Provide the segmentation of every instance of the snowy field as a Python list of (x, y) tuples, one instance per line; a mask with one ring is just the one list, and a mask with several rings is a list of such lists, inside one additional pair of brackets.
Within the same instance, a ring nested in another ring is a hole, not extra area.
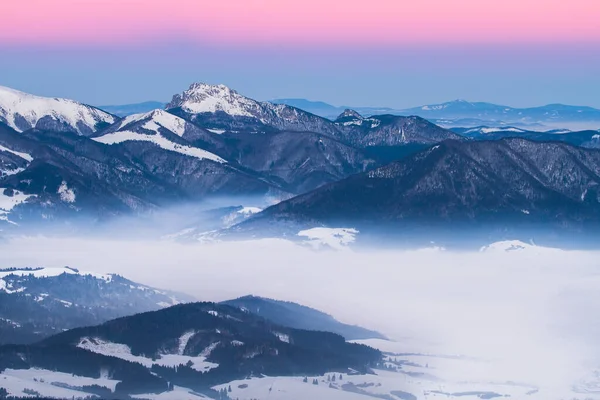
[(66, 398), (79, 397), (84, 398), (89, 396), (89, 394), (77, 389), (85, 386), (98, 385), (114, 391), (119, 381), (114, 380), (104, 377), (96, 379), (58, 372), (41, 369), (17, 370), (7, 369), (0, 374), (0, 386), (6, 389), (9, 393), (9, 395), (23, 397), (48, 396), (54, 398)]
[(218, 301), (251, 294), (298, 302), (330, 313), (343, 322), (359, 324), (387, 335), (392, 341), (371, 341), (367, 343), (390, 353), (388, 368), (371, 376), (344, 376), (346, 388), (338, 382), (331, 387), (327, 381), (314, 385), (297, 378), (267, 378), (231, 383), (233, 398), (303, 399), (307, 398), (356, 399), (374, 395), (394, 399), (421, 399), (452, 398), (465, 400), (505, 396), (516, 399), (600, 399), (600, 316), (600, 253), (541, 248), (517, 242), (495, 244), (478, 252), (458, 253), (436, 248), (407, 251), (356, 252), (351, 250), (318, 252), (309, 247), (282, 240), (261, 240), (235, 243), (181, 244), (170, 242), (99, 241), (34, 238), (20, 238), (0, 245), (0, 263), (3, 267), (60, 266), (66, 265), (99, 273), (118, 273), (144, 284), (186, 292), (202, 300)]

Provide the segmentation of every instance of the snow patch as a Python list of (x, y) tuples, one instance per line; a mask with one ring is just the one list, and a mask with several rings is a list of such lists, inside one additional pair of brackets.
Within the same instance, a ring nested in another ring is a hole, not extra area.
[(1, 145), (0, 146), (0, 151), (8, 152), (13, 154), (29, 162), (33, 162), (33, 158), (30, 154), (16, 151), (10, 149)]
[(6, 388), (10, 395), (17, 397), (28, 397), (23, 391), (27, 389), (40, 393), (41, 396), (55, 398), (87, 398), (91, 394), (74, 389), (70, 389), (67, 387), (78, 387), (96, 385), (107, 388), (114, 392), (117, 384), (121, 381), (109, 379), (107, 377), (93, 378), (75, 375), (70, 373), (57, 372), (43, 369), (31, 368), (33, 369), (6, 369), (0, 375), (0, 386)]
[(133, 355), (130, 347), (124, 344), (115, 343), (96, 338), (82, 338), (78, 344), (77, 347), (96, 353), (104, 355), (119, 358), (131, 362), (138, 363), (150, 369), (154, 365), (169, 367), (174, 367), (182, 364), (185, 365), (191, 362), (192, 364), (191, 368), (196, 370), (202, 372), (218, 367), (218, 364), (206, 361), (207, 356), (201, 355), (195, 357), (176, 354), (162, 354), (155, 360), (141, 356)]
[(289, 335), (278, 332), (273, 332), (274, 335), (281, 341), (286, 343), (290, 343), (290, 340)]
[(31, 198), (38, 197), (35, 195), (28, 195), (21, 192), (17, 190), (13, 190), (13, 195), (11, 196), (5, 194), (5, 191), (10, 189), (0, 187), (0, 215), (11, 211), (15, 207), (20, 204), (24, 203)]
[(217, 342), (213, 343), (203, 350), (200, 354), (200, 356), (205, 357), (209, 357), (213, 350), (218, 346), (220, 342)]
[(64, 202), (70, 203), (74, 203), (76, 199), (76, 196), (74, 190), (68, 187), (66, 181), (62, 181), (62, 182), (58, 189), (57, 194), (61, 195), (60, 196), (60, 199)]
[(306, 237), (309, 239), (305, 243), (315, 248), (328, 247), (338, 250), (346, 249), (351, 243), (355, 242), (356, 236), (359, 232), (358, 230), (351, 228), (332, 228), (319, 227), (300, 231), (297, 235), (301, 237)]
[(183, 334), (179, 339), (178, 351), (178, 355), (183, 355), (189, 341), (195, 334), (197, 332), (193, 331), (191, 331)]
[(512, 127), (479, 127), (477, 128), (470, 129), (465, 132), (466, 133), (478, 133), (487, 134), (497, 132), (507, 132), (524, 133), (525, 131), (521, 129)]
[(515, 252), (530, 252), (536, 254), (540, 253), (555, 252), (562, 252), (563, 250), (555, 248), (552, 248), (537, 246), (533, 244), (529, 244), (518, 240), (509, 240), (503, 241), (496, 242), (486, 246), (483, 246), (480, 250), (480, 252), (491, 252), (489, 253), (498, 252), (508, 253)]
[(173, 390), (157, 394), (155, 393), (140, 394), (130, 395), (131, 398), (146, 400), (190, 400), (207, 399), (211, 398), (199, 393), (195, 392), (190, 389), (178, 386), (174, 386)]
[(241, 214), (248, 215), (254, 214), (262, 212), (262, 209), (257, 207), (243, 207), (242, 209), (237, 211), (237, 213)]
[(146, 141), (154, 144), (163, 149), (175, 152), (200, 159), (205, 159), (221, 163), (227, 163), (227, 161), (214, 154), (202, 149), (190, 146), (178, 144), (171, 141), (159, 134), (153, 135), (142, 134), (130, 131), (121, 131), (94, 138), (95, 141), (106, 144), (111, 145), (129, 141)]

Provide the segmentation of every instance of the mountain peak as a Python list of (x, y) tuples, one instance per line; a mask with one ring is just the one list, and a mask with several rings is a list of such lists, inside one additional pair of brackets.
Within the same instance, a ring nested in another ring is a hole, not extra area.
[(361, 115), (361, 114), (354, 110), (350, 109), (346, 109), (337, 117), (336, 121), (344, 119), (359, 119), (361, 120), (365, 118)]
[(174, 95), (172, 100), (166, 107), (167, 110), (176, 108), (180, 108), (187, 112), (194, 113), (208, 113), (223, 112), (230, 115), (237, 116), (253, 116), (252, 111), (260, 108), (260, 103), (241, 95), (234, 90), (222, 84), (216, 85), (212, 85), (204, 83), (193, 83), (189, 88), (182, 93)]
[(84, 135), (89, 135), (96, 131), (101, 124), (113, 124), (116, 120), (114, 116), (94, 107), (82, 104), (73, 100), (38, 96), (7, 87), (0, 86), (0, 121), (3, 121), (12, 128), (21, 132), (33, 128), (75, 132)]
[(203, 92), (207, 93), (214, 92), (237, 93), (236, 91), (223, 84), (210, 84), (202, 82), (196, 82), (192, 83), (188, 89), (188, 91), (191, 91), (199, 93)]

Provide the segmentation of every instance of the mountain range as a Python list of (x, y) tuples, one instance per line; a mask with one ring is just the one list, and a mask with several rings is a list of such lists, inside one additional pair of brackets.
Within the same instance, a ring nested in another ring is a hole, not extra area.
[(522, 129), (514, 127), (504, 127), (498, 128), (483, 126), (484, 127), (466, 128), (453, 128), (450, 130), (465, 137), (476, 140), (498, 140), (504, 138), (516, 137), (533, 141), (557, 141), (588, 148), (600, 148), (600, 130), (568, 131), (570, 130), (553, 130), (541, 132)]
[[(321, 101), (315, 101), (299, 98), (270, 99), (269, 103), (294, 107), (328, 119), (334, 120), (347, 109), (354, 110), (365, 116), (386, 115), (420, 116), (438, 125), (448, 128), (473, 128), (479, 126), (502, 128), (512, 126), (535, 131), (541, 131), (555, 129), (588, 130), (595, 130), (600, 129), (600, 110), (595, 108), (583, 106), (574, 106), (562, 104), (551, 104), (535, 107), (519, 108), (484, 102), (472, 102), (464, 100), (455, 100), (443, 103), (431, 104), (410, 108), (337, 106)], [(117, 106), (102, 106), (98, 108), (120, 117), (131, 114), (147, 112), (157, 108), (163, 108), (167, 103), (153, 102), (146, 102), (136, 104)]]
[[(364, 118), (356, 113), (344, 114), (334, 122), (293, 107), (257, 102), (221, 85), (192, 84), (188, 90), (174, 96), (166, 108), (120, 118), (72, 101), (37, 97), (6, 89), (10, 96), (0, 96), (0, 102), (7, 124), (0, 123), (1, 217), (9, 226), (35, 220), (51, 223), (73, 216), (91, 221), (128, 213), (143, 213), (181, 202), (195, 202), (215, 196), (268, 196), (281, 199), (383, 164), (393, 154), (409, 153), (420, 146), (459, 136), (416, 117), (394, 117)], [(89, 115), (103, 115), (104, 121), (85, 124)], [(31, 122), (27, 127), (13, 123), (24, 118)], [(54, 126), (39, 121), (55, 121)]]
[(319, 101), (311, 101), (303, 99), (279, 99), (271, 101), (276, 104), (284, 104), (304, 109), (318, 115), (328, 118), (334, 118), (346, 109), (353, 109), (366, 116), (385, 114), (389, 114), (409, 116), (419, 116), (445, 128), (458, 127), (466, 127), (470, 128), (485, 125), (495, 127), (505, 127), (510, 125), (525, 129), (535, 130), (564, 129), (580, 130), (591, 129), (600, 129), (600, 110), (590, 107), (559, 104), (552, 104), (536, 107), (518, 108), (483, 102), (471, 102), (464, 100), (456, 100), (443, 103), (426, 105), (405, 109), (397, 109), (382, 107), (338, 107)]
[[(364, 232), (367, 224), (408, 232), (408, 227), (430, 222), (446, 227), (457, 223), (501, 232), (544, 225), (555, 233), (559, 226), (581, 232), (593, 230), (597, 217), (596, 191), (598, 160), (596, 152), (582, 148), (596, 148), (600, 142), (599, 131), (533, 131), (513, 126), (444, 129), (418, 116), (375, 115), (366, 117), (356, 110), (345, 109), (334, 119), (328, 119), (290, 105), (256, 101), (222, 85), (195, 83), (180, 94), (175, 94), (166, 107), (120, 118), (104, 111), (68, 100), (37, 97), (9, 89), (0, 90), (0, 105), (5, 123), (0, 122), (0, 224), (6, 229), (59, 225), (71, 220), (88, 227), (118, 215), (146, 215), (177, 205), (202, 203), (214, 198), (231, 197), (264, 199), (254, 204), (265, 211), (225, 221), (233, 210), (218, 218), (226, 235), (249, 232), (261, 235), (293, 234), (317, 226), (339, 227), (354, 224)], [(442, 112), (462, 119), (474, 112), (487, 117), (522, 115), (518, 109), (460, 101), (419, 108), (430, 117)], [(593, 120), (595, 110), (560, 106), (557, 113), (532, 108), (528, 111), (540, 117), (549, 113), (556, 121), (576, 115)], [(191, 225), (192, 219), (183, 228), (195, 238), (204, 238), (204, 227)]]
[(276, 228), (296, 233), (302, 229), (318, 226), (352, 226), (365, 234), (401, 232), (405, 240), (458, 240), (469, 235), (483, 241), (490, 241), (490, 235), (498, 234), (516, 237), (534, 232), (539, 236), (582, 237), (595, 238), (600, 224), (600, 150), (577, 147), (559, 142), (535, 142), (517, 138), (510, 138), (493, 141), (446, 141), (407, 158), (324, 186), (275, 205), (234, 227), (231, 231), (249, 233)]

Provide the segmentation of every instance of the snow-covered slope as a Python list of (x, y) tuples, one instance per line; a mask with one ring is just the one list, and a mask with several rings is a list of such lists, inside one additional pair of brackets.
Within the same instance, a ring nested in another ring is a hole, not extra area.
[(12, 128), (21, 132), (28, 129), (35, 128), (75, 132), (79, 134), (89, 136), (103, 126), (116, 122), (116, 117), (97, 108), (66, 99), (41, 97), (0, 86), (0, 120)]
[(101, 143), (112, 145), (128, 141), (143, 141), (152, 143), (163, 149), (175, 152), (200, 159), (206, 159), (221, 163), (226, 163), (226, 161), (220, 157), (207, 151), (194, 147), (175, 143), (169, 140), (160, 134), (152, 135), (141, 134), (129, 131), (122, 131), (113, 133), (93, 139)]
[(9, 188), (0, 188), (0, 221), (5, 221), (15, 225), (15, 222), (10, 220), (8, 217), (13, 208), (21, 204), (26, 203), (30, 199), (36, 197), (36, 195), (31, 195), (25, 194), (17, 190)]
[(148, 113), (131, 115), (118, 122), (103, 132), (102, 136), (95, 137), (94, 140), (102, 143), (111, 145), (129, 141), (143, 141), (152, 143), (163, 149), (194, 157), (201, 159), (206, 159), (221, 163), (227, 163), (224, 159), (206, 150), (193, 146), (183, 139), (184, 135), (188, 132), (200, 129), (181, 118), (162, 110), (154, 110)]
[(22, 277), (24, 276), (28, 276), (36, 278), (44, 278), (55, 277), (64, 274), (71, 275), (88, 276), (108, 282), (112, 281), (112, 275), (108, 274), (102, 274), (91, 272), (80, 271), (76, 269), (65, 267), (58, 267), (54, 268), (23, 269), (18, 269), (0, 270), (0, 280), (10, 275)]
[(112, 132), (126, 130), (135, 126), (140, 125), (144, 129), (154, 133), (158, 133), (161, 127), (181, 137), (190, 124), (184, 120), (163, 110), (156, 109), (149, 112), (131, 115), (124, 118), (111, 127), (106, 130), (106, 132)]
[(0, 152), (5, 152), (13, 154), (29, 162), (33, 161), (33, 158), (30, 154), (16, 151), (8, 148), (4, 146), (0, 145)]
[(155, 365), (174, 367), (181, 365), (190, 365), (191, 368), (197, 371), (204, 372), (214, 368), (218, 367), (218, 364), (207, 361), (206, 358), (210, 353), (210, 349), (206, 350), (195, 356), (185, 355), (183, 353), (187, 344), (184, 339), (188, 341), (197, 333), (192, 331), (183, 335), (180, 339), (180, 349), (176, 354), (168, 353), (163, 353), (154, 359), (147, 357), (132, 354), (130, 346), (124, 344), (108, 342), (98, 338), (82, 338), (76, 346), (94, 353), (119, 358), (128, 361), (141, 364), (149, 368)]

